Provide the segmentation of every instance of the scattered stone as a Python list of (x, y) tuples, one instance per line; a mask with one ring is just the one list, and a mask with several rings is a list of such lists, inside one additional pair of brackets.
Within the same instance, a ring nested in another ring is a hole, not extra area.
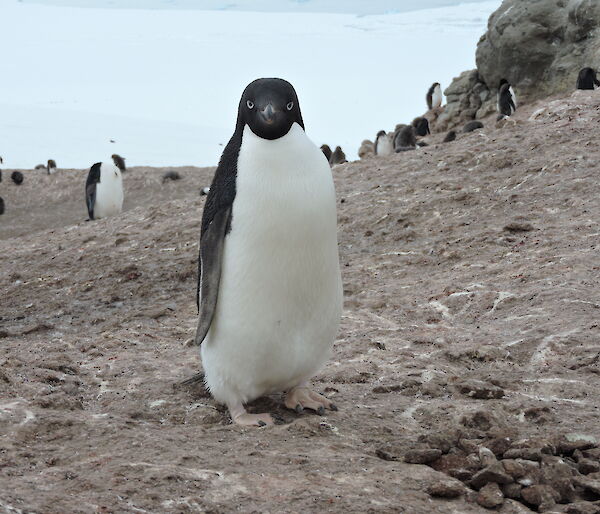
[(565, 514), (600, 514), (600, 505), (596, 505), (590, 502), (582, 501), (567, 505), (564, 510)]
[(475, 399), (498, 399), (504, 397), (504, 390), (501, 388), (493, 385), (489, 383), (477, 380), (467, 380), (458, 384), (458, 388), (461, 394), (468, 396)]
[(439, 449), (433, 449), (418, 449), (410, 450), (405, 454), (404, 458), (405, 462), (413, 464), (428, 464), (436, 460), (441, 457), (442, 453)]
[(527, 474), (526, 468), (522, 464), (516, 460), (510, 459), (505, 459), (500, 462), (504, 468), (505, 472), (514, 478), (512, 479), (517, 479), (523, 477)]
[(507, 484), (513, 482), (513, 478), (504, 471), (504, 467), (498, 462), (497, 462), (476, 473), (471, 480), (471, 484), (475, 489), (479, 489), (485, 485), (492, 482), (500, 484)]
[(506, 498), (519, 499), (521, 498), (521, 494), (522, 486), (516, 483), (512, 483), (510, 484), (506, 484), (502, 486), (503, 493)]
[(427, 491), (430, 496), (434, 497), (451, 498), (455, 498), (462, 495), (465, 491), (465, 487), (462, 483), (455, 481), (441, 480), (433, 483), (428, 486)]
[(541, 467), (541, 482), (551, 486), (555, 492), (559, 495), (558, 501), (564, 502), (573, 500), (575, 495), (575, 490), (572, 483), (573, 469), (562, 458), (554, 456), (544, 456)]
[(542, 461), (542, 450), (538, 448), (514, 448), (506, 451), (504, 454), (504, 459), (522, 459), (532, 461)]
[(476, 498), (476, 502), (480, 505), (486, 508), (490, 509), (498, 507), (504, 503), (504, 497), (501, 490), (497, 483), (489, 483), (480, 490)]
[(581, 453), (583, 457), (591, 459), (600, 460), (600, 448), (594, 448), (590, 449), (581, 451)]
[(531, 514), (532, 511), (526, 507), (518, 501), (512, 499), (506, 498), (503, 505), (498, 512), (501, 514)]
[(395, 456), (386, 451), (382, 449), (377, 449), (376, 452), (376, 456), (381, 459), (387, 461), (393, 461), (397, 460)]
[(597, 495), (600, 495), (600, 480), (595, 480), (588, 477), (577, 477), (577, 476), (572, 479), (574, 484)]
[(549, 485), (533, 485), (533, 486), (522, 489), (521, 494), (522, 498), (528, 503), (538, 507), (538, 510), (544, 509), (544, 510), (553, 505), (559, 500), (559, 496)]
[(488, 467), (493, 465), (498, 462), (493, 452), (489, 449), (485, 447), (481, 447), (479, 450), (479, 458), (481, 463), (483, 467)]
[(512, 441), (511, 437), (497, 437), (487, 442), (486, 445), (494, 454), (495, 456), (499, 458), (503, 457), (504, 453), (510, 448)]
[(526, 232), (533, 231), (534, 229), (533, 225), (529, 223), (517, 222), (513, 222), (506, 225), (503, 229), (504, 231), (513, 232)]
[(561, 454), (566, 455), (570, 455), (576, 450), (587, 450), (598, 446), (598, 442), (596, 438), (589, 435), (577, 433), (569, 433), (560, 438), (557, 442), (557, 451)]

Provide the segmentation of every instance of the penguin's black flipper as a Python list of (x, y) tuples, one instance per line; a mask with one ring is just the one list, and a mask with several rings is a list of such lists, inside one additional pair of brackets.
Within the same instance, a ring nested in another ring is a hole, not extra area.
[(100, 182), (101, 170), (101, 163), (95, 163), (90, 169), (86, 182), (85, 190), (86, 192), (86, 203), (90, 220), (94, 220), (94, 210), (96, 191), (96, 184)]
[(200, 306), (200, 315), (194, 345), (200, 345), (206, 336), (211, 324), (215, 311), (217, 302), (221, 272), (222, 257), (226, 232), (230, 222), (231, 206), (216, 211), (212, 220), (203, 232), (200, 242), (200, 267), (201, 273), (199, 286)]

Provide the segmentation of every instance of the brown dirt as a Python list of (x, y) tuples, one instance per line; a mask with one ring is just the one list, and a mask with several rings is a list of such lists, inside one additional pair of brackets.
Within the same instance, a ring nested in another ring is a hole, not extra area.
[[(582, 92), (553, 104), (534, 121), (528, 116), (543, 104), (521, 108), (514, 124), (463, 135), (455, 142), (406, 153), (337, 166), (333, 171), (338, 193), (340, 250), (345, 290), (345, 311), (333, 358), (314, 381), (317, 390), (333, 397), (340, 410), (322, 417), (285, 411), (279, 395), (259, 400), (249, 408), (277, 413), (286, 423), (269, 429), (246, 429), (231, 425), (227, 413), (200, 389), (176, 388), (172, 385), (199, 370), (199, 352), (188, 344), (196, 325), (195, 274), (202, 200), (198, 190), (210, 180), (211, 169), (180, 168), (181, 182), (160, 184), (163, 169), (137, 168), (125, 174), (126, 210), (119, 218), (87, 222), (83, 197), (84, 171), (62, 170), (52, 176), (30, 171), (19, 189), (5, 175), (0, 187), (8, 212), (0, 221), (0, 509), (9, 512), (347, 512), (466, 513), (483, 511), (471, 490), (445, 484), (444, 461), (463, 458), (480, 445), (510, 445), (523, 438), (552, 440), (558, 435), (574, 431), (600, 437), (600, 286), (598, 172), (600, 95)], [(406, 451), (433, 447), (449, 454), (429, 465), (404, 463)], [(598, 500), (593, 494), (579, 486), (576, 499)], [(517, 503), (506, 500), (500, 512), (519, 512)], [(430, 491), (438, 491), (458, 498), (431, 498)]]

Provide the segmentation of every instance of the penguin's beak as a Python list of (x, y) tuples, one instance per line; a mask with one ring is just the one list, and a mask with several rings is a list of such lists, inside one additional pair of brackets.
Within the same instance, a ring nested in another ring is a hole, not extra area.
[(263, 121), (268, 125), (274, 124), (273, 123), (275, 119), (275, 111), (273, 108), (272, 104), (269, 103), (264, 109), (260, 111), (260, 115)]

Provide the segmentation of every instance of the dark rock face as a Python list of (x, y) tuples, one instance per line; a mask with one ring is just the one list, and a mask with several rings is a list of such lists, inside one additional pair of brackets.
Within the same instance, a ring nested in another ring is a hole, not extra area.
[(553, 94), (574, 90), (579, 69), (600, 62), (600, 33), (597, 29), (600, 23), (600, 3), (596, 0), (530, 0), (526, 2), (519, 0), (504, 0), (501, 6), (489, 19), (487, 32), (479, 41), (476, 54), (477, 70), (482, 81), (495, 93), (501, 79), (506, 78), (514, 87), (518, 96), (525, 96), (531, 99), (538, 99)]

